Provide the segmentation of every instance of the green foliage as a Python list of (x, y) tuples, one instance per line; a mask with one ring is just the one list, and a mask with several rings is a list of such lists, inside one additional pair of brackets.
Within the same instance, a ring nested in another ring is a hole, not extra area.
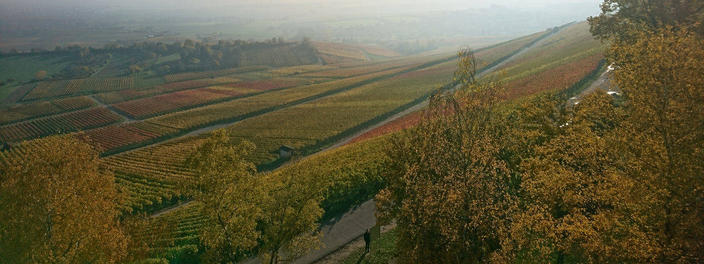
[(198, 247), (195, 245), (187, 245), (169, 249), (164, 255), (164, 258), (171, 264), (196, 264), (201, 263), (200, 258)]
[(45, 70), (48, 76), (54, 75), (69, 65), (71, 59), (65, 56), (44, 54), (38, 54), (36, 55), (24, 55), (4, 56), (0, 57), (0, 65), (3, 65), (3, 69), (0, 73), (0, 80), (6, 80), (10, 78), (15, 79), (17, 82), (22, 83), (29, 81), (35, 78), (35, 75), (38, 71)]

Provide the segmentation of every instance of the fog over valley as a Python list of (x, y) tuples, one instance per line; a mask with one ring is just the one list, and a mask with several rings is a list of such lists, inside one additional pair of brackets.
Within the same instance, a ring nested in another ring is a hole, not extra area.
[[(442, 0), (438, 1), (363, 1), (341, 0), (324, 1), (304, 0), (231, 1), (217, 0), (200, 1), (184, 0), (125, 1), (31, 0), (2, 0), (0, 6), (0, 33), (5, 39), (0, 48), (26, 50), (33, 48), (51, 49), (58, 45), (76, 44), (98, 46), (111, 43), (126, 44), (147, 40), (169, 42), (186, 39), (209, 40), (227, 39), (264, 40), (274, 37), (296, 40), (308, 37), (314, 40), (356, 43), (372, 43), (409, 52), (436, 47), (454, 47), (468, 43), (480, 46), (543, 30), (550, 27), (584, 19), (598, 13), (598, 0), (574, 0), (568, 1), (546, 0), (520, 1), (515, 0), (481, 1)], [(91, 32), (91, 39), (86, 38), (86, 32)]]

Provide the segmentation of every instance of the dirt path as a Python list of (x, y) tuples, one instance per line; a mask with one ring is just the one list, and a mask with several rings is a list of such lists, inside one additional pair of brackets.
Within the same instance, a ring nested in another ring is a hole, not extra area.
[(104, 107), (106, 108), (117, 115), (123, 118), (125, 120), (120, 124), (126, 124), (131, 123), (136, 121), (138, 121), (128, 116), (123, 114), (110, 105), (105, 104), (96, 98), (92, 95), (86, 96), (94, 101), (98, 106)]
[(612, 68), (607, 68), (607, 70), (600, 75), (598, 79), (594, 81), (591, 85), (582, 91), (577, 95), (573, 97), (568, 100), (568, 104), (574, 105), (578, 104), (585, 96), (592, 93), (598, 89), (603, 90), (608, 93), (621, 93), (616, 87), (612, 85), (610, 80), (612, 72)]
[(160, 210), (150, 215), (151, 218), (155, 218), (160, 216), (177, 210), (184, 207), (188, 206), (194, 202), (192, 201), (185, 201), (185, 202), (177, 204), (177, 205), (167, 208)]
[[(364, 248), (365, 244), (362, 235), (343, 246), (332, 252), (324, 257), (312, 263), (319, 264), (334, 264), (341, 263), (345, 260), (351, 255)], [(386, 233), (396, 227), (396, 223), (392, 223), (392, 224), (381, 227), (381, 234)]]

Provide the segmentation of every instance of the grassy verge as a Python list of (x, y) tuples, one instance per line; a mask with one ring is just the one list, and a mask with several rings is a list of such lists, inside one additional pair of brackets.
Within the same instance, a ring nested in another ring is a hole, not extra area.
[(347, 264), (357, 264), (361, 263), (370, 264), (377, 264), (388, 263), (397, 258), (398, 254), (395, 244), (398, 238), (397, 233), (397, 229), (394, 229), (382, 234), (378, 239), (371, 242), (371, 248), (369, 253), (364, 254), (364, 248), (360, 248), (348, 256), (342, 263)]

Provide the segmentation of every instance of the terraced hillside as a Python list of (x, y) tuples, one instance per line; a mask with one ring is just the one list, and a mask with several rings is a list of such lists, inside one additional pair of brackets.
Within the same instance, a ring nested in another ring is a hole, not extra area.
[[(255, 142), (259, 148), (251, 158), (261, 165), (266, 164), (276, 165), (280, 161), (272, 151), (285, 144), (294, 146), (306, 153), (311, 153), (333, 143), (346, 135), (382, 120), (387, 116), (422, 100), (430, 93), (444, 84), (451, 83), (451, 77), (457, 63), (451, 59), (418, 69), (402, 71), (392, 77), (357, 86), (348, 90), (322, 97), (318, 99), (284, 108), (254, 117), (245, 119), (226, 128), (235, 140), (247, 140)], [(161, 189), (169, 184), (161, 184), (161, 180), (171, 178), (173, 183), (188, 177), (188, 173), (178, 169), (180, 165), (177, 161), (183, 157), (170, 157), (159, 155), (159, 158), (149, 158), (154, 153), (166, 153), (182, 149), (192, 149), (202, 139), (202, 135), (185, 138), (165, 144), (140, 149), (115, 155), (105, 158), (118, 171), (130, 170), (128, 161), (121, 164), (111, 162), (116, 159), (125, 160), (137, 159), (141, 164), (174, 164), (173, 167), (157, 172), (142, 171), (134, 181), (143, 183), (145, 178), (153, 178), (160, 186), (145, 188), (158, 191), (146, 191), (144, 196), (137, 191), (132, 192), (141, 197), (152, 197), (161, 193), (168, 193), (156, 199), (133, 199), (142, 204), (137, 208), (152, 208), (172, 199), (175, 193)], [(510, 42), (492, 48), (501, 49), (502, 53), (481, 51), (477, 55), (484, 65), (492, 65), (491, 58), (504, 58), (540, 37), (543, 33), (520, 40), (523, 46)], [(188, 226), (189, 231), (180, 230), (178, 235), (174, 236), (174, 247), (168, 250), (182, 249), (193, 242), (193, 235), (197, 234), (193, 219), (178, 226)], [(173, 220), (181, 215), (189, 215), (188, 219), (192, 219), (198, 207), (190, 205), (159, 216)], [(345, 200), (346, 194), (336, 198)], [(340, 72), (336, 68), (327, 70)], [(362, 154), (370, 158), (375, 156)], [(362, 162), (366, 159), (355, 159)], [(512, 48), (504, 47), (511, 44)], [(170, 174), (162, 171), (172, 171)], [(140, 185), (125, 183), (134, 186)]]
[[(81, 130), (79, 136), (103, 152), (102, 165), (115, 173), (117, 182), (126, 192), (127, 198), (121, 206), (125, 213), (155, 212), (189, 200), (179, 193), (178, 185), (192, 178), (193, 173), (182, 165), (186, 157), (214, 129), (225, 128), (234, 141), (247, 140), (259, 146), (251, 158), (262, 169), (275, 168), (284, 162), (275, 152), (282, 145), (294, 146), (301, 155), (312, 154), (421, 103), (438, 88), (452, 86), (456, 63), (454, 53), (441, 55), (403, 57), (368, 62), (350, 61), (325, 65), (305, 65), (276, 68), (268, 67), (248, 67), (202, 72), (185, 73), (147, 78), (135, 77), (125, 84), (114, 85), (91, 80), (98, 88), (82, 88), (88, 79), (42, 82), (40, 90), (27, 92), (32, 95), (26, 102), (5, 110), (13, 114), (0, 128), (0, 142), (13, 144), (21, 140)], [(488, 69), (498, 65), (504, 73), (491, 75), (487, 78), (502, 78), (518, 89), (524, 89), (512, 82), (526, 79), (534, 73), (553, 73), (560, 69), (574, 69), (564, 65), (582, 65), (583, 60), (601, 53), (586, 53), (573, 59), (557, 56), (541, 59), (540, 50), (574, 51), (582, 49), (573, 38), (580, 32), (572, 26), (558, 32), (546, 31), (478, 50), (476, 54), (481, 67)], [(158, 216), (169, 220), (179, 227), (166, 250), (180, 250), (195, 244), (198, 224), (197, 205), (190, 204)], [(325, 162), (335, 162), (329, 167), (335, 171), (351, 169), (351, 162), (366, 162), (359, 156), (374, 157), (380, 154), (377, 144), (365, 143), (352, 145), (321, 156), (319, 162), (307, 161), (306, 166), (322, 166)], [(326, 205), (327, 215), (339, 213), (360, 200), (348, 201), (349, 193), (329, 196), (330, 202)], [(103, 113), (105, 118), (87, 124), (59, 122), (69, 116), (85, 113)], [(23, 150), (11, 147), (1, 155)], [(365, 54), (385, 52), (366, 49)], [(525, 88), (525, 95), (539, 92)], [(354, 173), (355, 177), (369, 174), (362, 171)], [(36, 112), (29, 112), (24, 108), (43, 109)], [(364, 199), (374, 191), (366, 189)]]
[(499, 79), (506, 83), (509, 90), (509, 98), (515, 98), (546, 91), (564, 90), (586, 77), (597, 69), (604, 57), (604, 47), (602, 43), (594, 38), (589, 31), (589, 25), (585, 22), (570, 25), (557, 33), (543, 40), (534, 48), (524, 53), (500, 68), (493, 74), (486, 77)]

